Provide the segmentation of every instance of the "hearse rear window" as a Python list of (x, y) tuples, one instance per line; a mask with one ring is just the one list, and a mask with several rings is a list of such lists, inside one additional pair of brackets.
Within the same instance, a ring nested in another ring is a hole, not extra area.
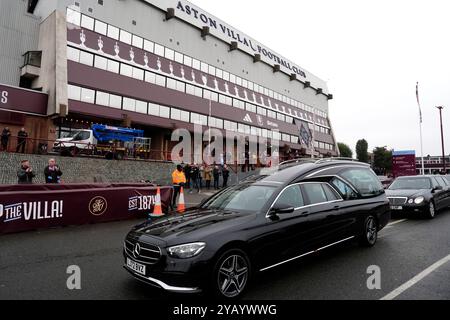
[(340, 174), (341, 176), (352, 184), (360, 194), (364, 197), (369, 197), (378, 195), (383, 193), (384, 191), (383, 187), (377, 176), (368, 169), (363, 168), (361, 169), (352, 169), (346, 170)]

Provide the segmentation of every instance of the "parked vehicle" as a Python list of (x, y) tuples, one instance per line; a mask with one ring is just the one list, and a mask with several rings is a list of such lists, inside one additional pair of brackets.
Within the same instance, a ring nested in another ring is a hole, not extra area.
[(398, 178), (393, 182), (386, 192), (391, 206), (391, 210), (399, 212), (404, 212), (421, 213), (430, 219), (434, 218), (437, 211), (450, 206), (450, 182), (443, 176), (408, 176)]
[(133, 152), (133, 156), (140, 155), (144, 155), (150, 152), (150, 138), (144, 138), (144, 131), (140, 130), (101, 125), (93, 125), (90, 129), (84, 130), (84, 129), (76, 131), (67, 137), (58, 139), (54, 146), (53, 150), (63, 155), (71, 155), (73, 156), (78, 154), (99, 155), (103, 156), (108, 159), (115, 159), (122, 160), (129, 152)]
[(235, 186), (227, 188), (202, 202), (198, 207), (188, 210), (184, 215), (174, 214), (136, 226), (125, 238), (123, 252), (125, 263), (123, 267), (136, 278), (149, 284), (173, 292), (198, 292), (207, 289), (220, 298), (238, 298), (244, 293), (253, 274), (265, 271), (341, 243), (357, 239), (362, 246), (375, 246), (378, 233), (390, 220), (389, 202), (381, 183), (368, 165), (356, 161), (324, 160), (289, 163), (258, 176), (254, 176)]

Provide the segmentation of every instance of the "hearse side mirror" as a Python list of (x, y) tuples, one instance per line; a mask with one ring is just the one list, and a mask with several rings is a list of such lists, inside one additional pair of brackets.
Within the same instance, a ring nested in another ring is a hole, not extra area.
[(295, 208), (286, 204), (278, 203), (279, 204), (275, 204), (270, 211), (270, 214), (273, 215), (283, 214), (287, 214), (291, 213), (295, 211)]
[(436, 192), (437, 191), (443, 190), (443, 187), (441, 186), (437, 186), (432, 189), (432, 193)]

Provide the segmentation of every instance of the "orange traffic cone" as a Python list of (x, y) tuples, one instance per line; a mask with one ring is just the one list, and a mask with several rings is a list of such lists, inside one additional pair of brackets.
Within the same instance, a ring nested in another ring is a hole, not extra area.
[(163, 215), (162, 208), (161, 199), (160, 188), (157, 188), (157, 192), (155, 202), (153, 213), (149, 216), (155, 217), (158, 217)]
[(184, 189), (182, 186), (180, 189), (180, 194), (178, 203), (177, 207), (177, 211), (180, 213), (186, 212), (185, 211), (186, 209), (185, 204), (184, 193)]

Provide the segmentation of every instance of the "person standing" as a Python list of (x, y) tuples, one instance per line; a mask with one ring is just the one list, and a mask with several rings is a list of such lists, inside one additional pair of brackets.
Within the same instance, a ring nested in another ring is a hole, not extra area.
[(35, 176), (28, 160), (24, 160), (21, 162), (21, 166), (19, 169), (17, 173), (18, 180), (18, 184), (31, 184), (33, 183), (33, 179)]
[(224, 165), (223, 169), (222, 170), (223, 184), (223, 188), (227, 188), (228, 181), (230, 172), (227, 165)]
[(26, 144), (27, 142), (28, 134), (25, 129), (26, 128), (23, 128), (19, 131), (18, 136), (16, 151), (18, 153), (25, 153)]
[(220, 174), (219, 167), (216, 165), (213, 170), (214, 187), (215, 190), (218, 190), (219, 188), (219, 182)]
[(176, 204), (177, 197), (180, 192), (181, 187), (184, 187), (186, 183), (186, 178), (185, 174), (181, 165), (178, 165), (176, 170), (172, 173), (172, 180), (174, 191), (172, 207), (175, 208)]
[(201, 190), (203, 186), (204, 172), (205, 168), (204, 165), (200, 165), (199, 168), (199, 186), (200, 190)]
[(190, 182), (191, 178), (190, 176), (191, 172), (191, 168), (190, 164), (186, 164), (184, 167), (184, 172), (186, 180), (186, 188), (189, 189), (190, 189)]
[(212, 177), (212, 170), (211, 166), (206, 166), (204, 172), (204, 178), (206, 183), (206, 187), (209, 191), (210, 190)]
[(11, 133), (8, 127), (7, 127), (3, 129), (1, 136), (1, 151), (7, 151), (8, 147), (9, 137), (10, 139)]
[[(200, 193), (199, 180), (199, 168), (196, 163), (195, 165), (192, 165), (190, 175), (193, 185), (193, 189), (198, 189), (197, 190), (197, 192)], [(191, 190), (190, 192), (191, 194), (193, 190)]]
[(49, 160), (49, 164), (44, 170), (45, 180), (47, 184), (60, 184), (61, 182), (60, 180), (62, 175), (62, 171), (60, 170), (59, 166), (56, 165), (56, 163), (55, 159), (51, 159)]

